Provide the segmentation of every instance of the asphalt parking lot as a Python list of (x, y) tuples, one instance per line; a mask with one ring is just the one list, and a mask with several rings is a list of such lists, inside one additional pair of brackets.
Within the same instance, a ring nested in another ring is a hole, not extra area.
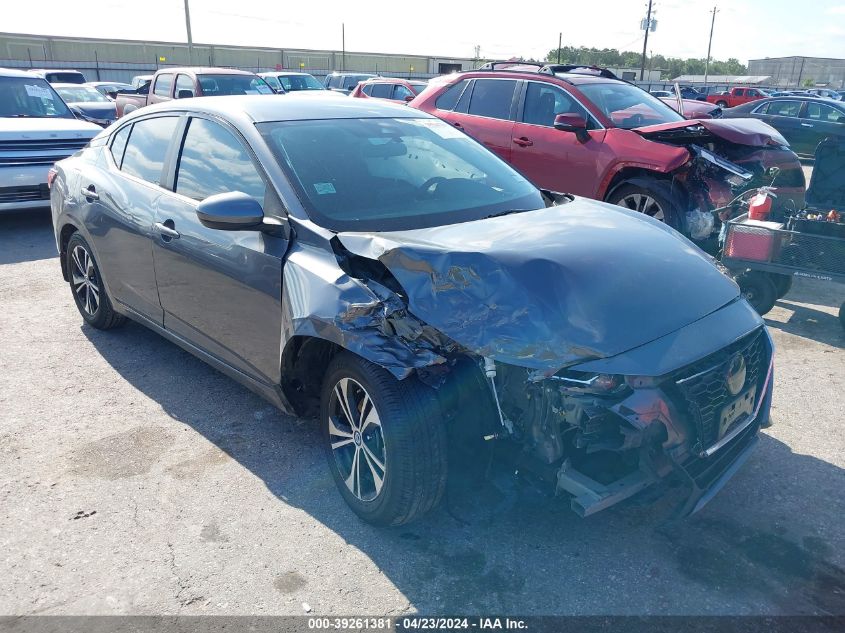
[(59, 271), (48, 213), (0, 216), (0, 578), (0, 614), (303, 614), (309, 607), (314, 614), (492, 613), (543, 614), (845, 614), (845, 435), (841, 423), (845, 386), (845, 337), (835, 314), (845, 295), (844, 286), (800, 280), (767, 318), (777, 349), (773, 421), (752, 458), (732, 481), (700, 514), (682, 522), (667, 521), (674, 500), (615, 508), (586, 520), (578, 519), (561, 500), (547, 500), (495, 465), (489, 479), (482, 468), (467, 467), (452, 479), (445, 504), (419, 524), (381, 531), (356, 520), (334, 489), (313, 423), (284, 416), (259, 398), (138, 324), (105, 333), (84, 326)]

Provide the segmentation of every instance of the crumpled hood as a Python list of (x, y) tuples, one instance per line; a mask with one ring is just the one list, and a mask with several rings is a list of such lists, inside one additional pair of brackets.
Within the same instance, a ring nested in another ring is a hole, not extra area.
[(573, 202), (552, 208), (447, 226), (387, 233), (340, 233), (337, 238), (348, 251), (360, 256), (381, 261), (406, 291), (410, 312), (468, 349), (508, 364), (553, 371), (580, 360), (613, 356), (676, 331), (726, 305), (740, 295), (737, 286), (723, 275), (697, 247), (668, 227), (642, 215), (602, 203), (578, 198)]
[(633, 130), (645, 137), (660, 140), (661, 136), (669, 134), (675, 136), (682, 134), (685, 129), (691, 131), (691, 136), (695, 136), (694, 129), (698, 126), (702, 126), (705, 130), (718, 137), (737, 144), (757, 147), (776, 146), (789, 146), (787, 140), (773, 127), (758, 119), (750, 118), (746, 119), (695, 119), (637, 128)]

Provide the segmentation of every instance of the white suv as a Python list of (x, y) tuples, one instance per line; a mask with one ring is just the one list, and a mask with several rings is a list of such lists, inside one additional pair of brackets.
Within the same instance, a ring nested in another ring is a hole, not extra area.
[(50, 203), (47, 179), (49, 169), (57, 161), (68, 157), (84, 147), (101, 129), (97, 125), (76, 119), (62, 99), (45, 79), (28, 72), (0, 68), (0, 212), (33, 208), (49, 207)]

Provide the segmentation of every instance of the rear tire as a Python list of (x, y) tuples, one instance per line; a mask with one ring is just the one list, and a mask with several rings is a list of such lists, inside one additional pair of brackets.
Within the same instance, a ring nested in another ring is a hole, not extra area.
[(99, 267), (86, 240), (77, 232), (72, 235), (67, 245), (66, 254), (66, 268), (73, 297), (80, 314), (87, 323), (97, 329), (106, 330), (121, 326), (125, 323), (126, 318), (114, 311), (113, 307), (102, 280)]
[(728, 103), (727, 102), (723, 100), (720, 100), (716, 102), (716, 105), (724, 109), (728, 107)]
[(736, 282), (739, 286), (743, 296), (755, 310), (762, 316), (769, 312), (774, 306), (777, 296), (777, 290), (775, 284), (769, 274), (761, 271), (748, 271), (741, 274), (736, 277)]
[(441, 411), (434, 391), (412, 376), (400, 381), (382, 368), (348, 352), (343, 352), (332, 360), (326, 373), (322, 391), (320, 420), (328, 464), (340, 492), (347, 504), (363, 520), (377, 526), (401, 525), (417, 519), (435, 507), (442, 497), (447, 476), (446, 437)]

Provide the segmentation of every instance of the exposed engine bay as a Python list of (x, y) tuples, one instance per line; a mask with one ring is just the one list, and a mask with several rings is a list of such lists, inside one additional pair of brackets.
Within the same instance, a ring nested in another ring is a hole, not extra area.
[[(684, 147), (690, 151), (690, 160), (672, 174), (673, 182), (681, 186), (674, 189), (682, 208), (687, 209), (685, 233), (696, 241), (705, 240), (719, 227), (721, 221), (732, 215), (730, 209), (742, 192), (772, 185), (780, 192), (775, 205), (785, 210), (796, 210), (803, 205), (805, 181), (800, 163), (783, 138), (773, 129), (758, 120), (731, 120), (691, 121), (684, 127), (672, 127), (668, 129), (641, 128), (638, 132), (651, 140)], [(713, 211), (726, 211), (715, 216)]]

